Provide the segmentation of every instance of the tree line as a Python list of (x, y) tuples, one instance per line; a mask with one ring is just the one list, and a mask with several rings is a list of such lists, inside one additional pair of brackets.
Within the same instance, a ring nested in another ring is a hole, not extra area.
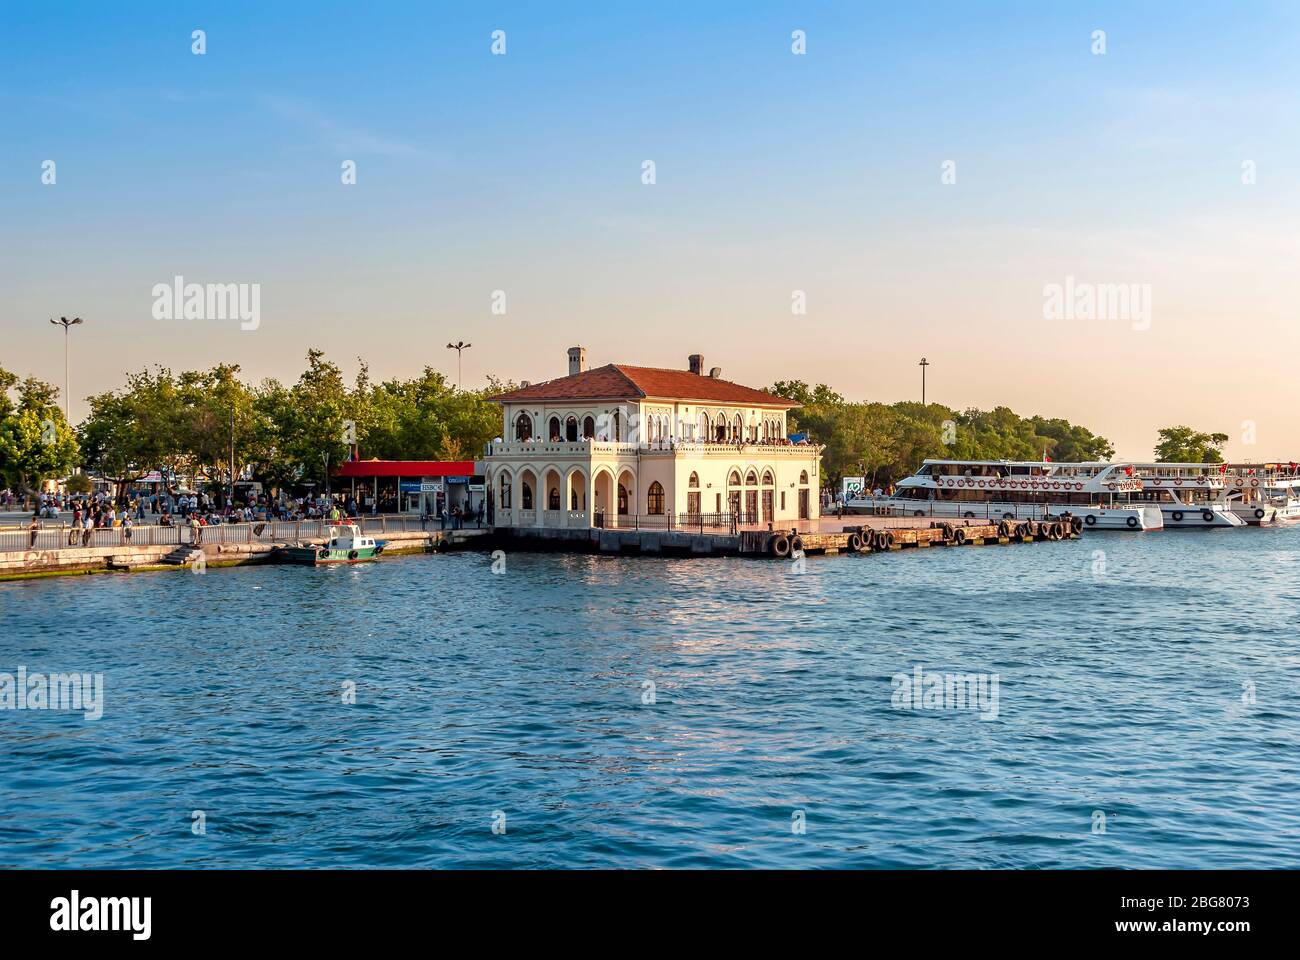
[[(128, 486), (154, 469), (174, 478), (198, 478), (219, 489), (229, 485), (232, 444), (236, 477), (251, 476), (270, 487), (326, 486), (327, 476), (350, 456), (353, 440), (365, 458), (420, 460), (474, 459), (501, 430), (500, 411), (488, 398), (515, 386), (491, 377), (482, 390), (460, 390), (429, 366), (417, 378), (372, 381), (365, 361), (351, 382), (320, 350), (310, 349), (298, 381), (286, 385), (272, 378), (251, 384), (240, 377), (239, 365), (220, 363), (206, 370), (174, 372), (160, 366), (128, 374), (124, 386), (89, 397), (89, 416), (74, 428), (64, 418), (57, 388), (35, 378), (21, 379), (0, 367), (0, 486), (31, 493), (45, 480), (66, 477), (79, 467)], [(844, 476), (864, 476), (870, 486), (884, 486), (914, 472), (925, 458), (968, 460), (1109, 460), (1115, 449), (1107, 439), (1060, 418), (1023, 417), (1006, 407), (957, 410), (940, 404), (851, 402), (824, 384), (779, 380), (768, 390), (803, 404), (791, 413), (790, 424), (824, 446), (822, 473), (833, 486)], [(1219, 462), (1227, 436), (1179, 426), (1160, 429), (1154, 456), (1160, 461)]]
[(1109, 460), (1116, 452), (1109, 440), (1061, 418), (1023, 417), (1003, 405), (987, 411), (970, 408), (961, 411), (936, 403), (900, 402), (892, 404), (849, 401), (825, 384), (810, 386), (801, 380), (775, 382), (768, 390), (803, 404), (790, 415), (796, 429), (807, 431), (812, 439), (824, 445), (822, 474), (833, 487), (845, 476), (864, 476), (869, 487), (885, 486), (915, 472), (924, 459), (979, 460), (1042, 460), (1045, 456), (1055, 461)]

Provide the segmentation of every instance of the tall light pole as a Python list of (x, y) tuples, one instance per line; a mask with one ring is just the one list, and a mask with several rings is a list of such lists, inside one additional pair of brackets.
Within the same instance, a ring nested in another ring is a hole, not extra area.
[(922, 368), (922, 402), (923, 408), (926, 404), (926, 368), (930, 365), (928, 360), (924, 357), (922, 357), (918, 365)]
[(454, 343), (448, 343), (447, 348), (456, 350), (458, 354), (458, 389), (462, 389), (462, 375), (461, 358), (463, 350), (470, 348), (472, 344), (461, 341)]
[(65, 419), (71, 426), (70, 413), (69, 357), (68, 341), (69, 342), (68, 334), (71, 326), (81, 324), (85, 322), (80, 318), (71, 318), (61, 317), (58, 321), (50, 317), (50, 323), (57, 326), (62, 326), (65, 332)]

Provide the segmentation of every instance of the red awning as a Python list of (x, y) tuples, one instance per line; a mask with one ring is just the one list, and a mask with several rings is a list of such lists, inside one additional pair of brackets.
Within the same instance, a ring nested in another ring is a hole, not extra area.
[(362, 460), (345, 462), (339, 468), (335, 476), (362, 478), (387, 477), (421, 477), (474, 476), (474, 461), (402, 461)]

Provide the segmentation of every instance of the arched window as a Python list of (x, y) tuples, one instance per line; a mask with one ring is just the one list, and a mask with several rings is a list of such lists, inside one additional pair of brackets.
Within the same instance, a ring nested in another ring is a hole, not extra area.
[(665, 504), (664, 499), (664, 491), (662, 485), (657, 481), (650, 483), (647, 495), (647, 512), (652, 515), (660, 515), (664, 514)]
[(698, 439), (703, 442), (708, 442), (710, 438), (710, 432), (711, 428), (710, 419), (706, 412), (701, 412), (699, 416), (698, 431)]
[(775, 485), (774, 476), (771, 470), (765, 470), (762, 479), (762, 484), (766, 486)]
[(620, 483), (618, 486), (618, 515), (628, 515), (628, 492), (624, 485)]
[(515, 424), (515, 441), (527, 441), (531, 439), (533, 429), (531, 417), (526, 413), (520, 413), (517, 418)]
[(757, 474), (751, 469), (747, 474), (745, 480), (746, 486), (755, 486), (758, 482)]
[(578, 440), (578, 423), (575, 417), (569, 416), (566, 421), (565, 428), (565, 436), (567, 441), (572, 442)]
[(728, 486), (741, 486), (741, 481), (740, 474), (736, 471), (733, 470), (728, 477)]
[(583, 439), (592, 439), (595, 435), (595, 421), (591, 416), (587, 416), (583, 422)]
[(613, 435), (612, 440), (615, 442), (621, 442), (621, 437), (620, 414), (618, 410), (614, 410), (612, 421), (613, 427)]
[(571, 502), (570, 509), (575, 512), (579, 510), (579, 495), (577, 486), (575, 485), (571, 487), (571, 494), (570, 498)]
[(533, 500), (533, 492), (532, 485), (527, 481), (521, 481), (521, 501), (523, 510), (532, 510), (534, 505)]
[(713, 429), (714, 431), (714, 439), (718, 442), (726, 442), (727, 438), (727, 427), (725, 415), (720, 412), (714, 421)]
[(561, 436), (561, 425), (558, 417), (552, 417), (549, 421), (549, 425), (548, 436), (551, 441), (558, 441)]
[(499, 481), (500, 495), (500, 507), (503, 509), (510, 509), (512, 498), (512, 486), (510, 478), (506, 475), (502, 474)]
[(807, 485), (809, 481), (808, 474), (806, 470), (800, 472), (799, 483), (802, 485)]
[(699, 478), (697, 472), (692, 472), (689, 477), (688, 483), (688, 487), (694, 489), (699, 489)]
[(559, 511), (561, 504), (560, 492), (558, 486), (551, 486), (548, 493), (548, 510)]
[(743, 422), (740, 415), (736, 414), (732, 423), (732, 440), (738, 442), (742, 440), (744, 435), (743, 430)]

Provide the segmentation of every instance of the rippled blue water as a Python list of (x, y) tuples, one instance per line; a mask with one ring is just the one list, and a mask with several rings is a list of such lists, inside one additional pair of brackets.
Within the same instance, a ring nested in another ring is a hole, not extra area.
[[(0, 670), (91, 671), (105, 674), (105, 716), (95, 723), (60, 712), (0, 712), (0, 866), (1192, 867), (1295, 867), (1300, 850), (1298, 601), (1300, 597), (1300, 528), (1216, 532), (1094, 535), (1075, 543), (900, 552), (889, 556), (810, 558), (802, 575), (781, 561), (510, 554), (504, 575), (492, 575), (485, 554), (420, 556), (343, 569), (259, 568), (53, 579), (0, 584)], [(924, 669), (999, 674), (998, 718), (984, 721), (973, 711), (895, 709), (892, 675)], [(191, 832), (193, 810), (205, 811), (206, 835)], [(342, 683), (356, 682), (357, 704), (343, 704)], [(1106, 833), (1093, 833), (1094, 810), (1106, 813)], [(655, 703), (643, 704), (644, 681), (655, 683)], [(806, 833), (792, 832), (794, 811), (803, 811)], [(491, 832), (496, 811), (505, 813), (505, 834)]]

